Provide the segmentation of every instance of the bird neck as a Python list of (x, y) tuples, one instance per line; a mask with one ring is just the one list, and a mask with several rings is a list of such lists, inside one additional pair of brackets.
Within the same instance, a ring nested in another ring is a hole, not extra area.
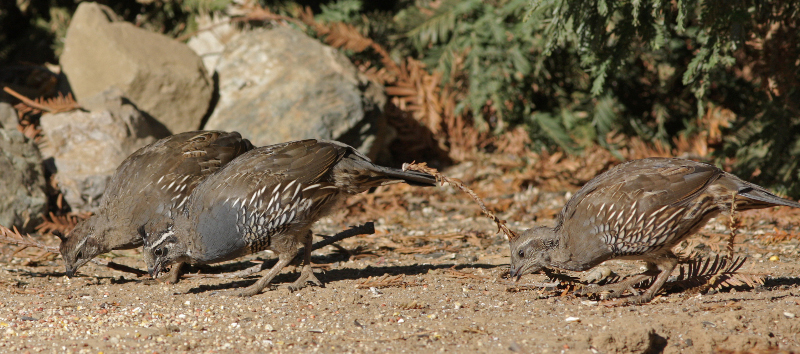
[(550, 250), (550, 259), (551, 265), (562, 269), (573, 270), (576, 266), (573, 260), (574, 258), (572, 253), (568, 244), (569, 240), (563, 233), (560, 229), (556, 229), (555, 232), (558, 243), (554, 248)]

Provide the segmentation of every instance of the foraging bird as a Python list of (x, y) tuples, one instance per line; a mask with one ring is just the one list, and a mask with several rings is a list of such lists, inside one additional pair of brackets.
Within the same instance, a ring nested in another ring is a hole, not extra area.
[(258, 148), (241, 156), (201, 183), (191, 195), (183, 212), (147, 224), (142, 230), (144, 242), (144, 257), (151, 275), (155, 277), (168, 265), (175, 262), (206, 264), (220, 262), (268, 249), (278, 254), (278, 261), (263, 277), (240, 293), (243, 297), (258, 294), (295, 257), (300, 246), (305, 246), (304, 263), (300, 276), (289, 288), (300, 289), (308, 282), (322, 285), (312, 272), (310, 261), (312, 235), (310, 229), (312, 224), (335, 208), (345, 196), (363, 192), (373, 187), (401, 182), (424, 186), (435, 185), (436, 179), (428, 174), (378, 166), (353, 148), (340, 142), (310, 139), (279, 144)]
[[(73, 276), (78, 268), (98, 255), (117, 249), (130, 249), (143, 245), (138, 228), (158, 215), (170, 216), (185, 204), (188, 197), (200, 181), (246, 151), (253, 149), (252, 144), (236, 132), (210, 131), (191, 131), (164, 138), (141, 148), (125, 159), (117, 169), (103, 194), (98, 211), (92, 216), (78, 223), (67, 237), (61, 236), (60, 252), (65, 263), (67, 276)], [(170, 281), (177, 282), (178, 271), (176, 266)]]
[(679, 261), (670, 249), (691, 235), (713, 217), (721, 213), (729, 214), (733, 201), (737, 211), (772, 207), (781, 205), (800, 208), (800, 203), (781, 198), (761, 187), (743, 180), (712, 165), (678, 158), (647, 158), (623, 163), (592, 179), (569, 200), (559, 214), (554, 228), (535, 227), (525, 231), (517, 238), (510, 240), (511, 258), (510, 275), (519, 279), (523, 274), (536, 272), (549, 266), (574, 271), (585, 271), (609, 259), (645, 260), (648, 270), (622, 282), (601, 287), (604, 291), (613, 291), (609, 297), (619, 297), (624, 290), (633, 290), (631, 286), (656, 275), (655, 281), (644, 293), (630, 298), (630, 302), (649, 302), (664, 284)]

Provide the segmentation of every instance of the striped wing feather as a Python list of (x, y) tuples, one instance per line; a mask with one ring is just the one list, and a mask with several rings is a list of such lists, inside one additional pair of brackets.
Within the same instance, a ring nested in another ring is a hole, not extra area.
[(656, 164), (642, 160), (637, 160), (621, 165), (597, 177), (573, 196), (562, 211), (559, 226), (570, 234), (601, 238), (615, 256), (637, 255), (656, 251), (672, 245), (709, 216), (703, 213), (714, 200), (703, 193), (709, 185), (721, 176), (722, 171), (711, 165), (683, 160), (659, 159)]

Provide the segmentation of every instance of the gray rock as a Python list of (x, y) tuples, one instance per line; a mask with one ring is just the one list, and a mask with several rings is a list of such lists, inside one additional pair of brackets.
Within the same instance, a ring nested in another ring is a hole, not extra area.
[(240, 34), (228, 44), (217, 66), (220, 92), (219, 101), (204, 129), (237, 130), (256, 145), (264, 145), (306, 138), (319, 138), (339, 140), (353, 146), (374, 159), (385, 147), (386, 122), (382, 112), (386, 98), (380, 85), (370, 81), (342, 54), (294, 29), (281, 26), (271, 29), (261, 29)]
[(42, 216), (47, 210), (47, 197), (45, 192), (46, 184), (43, 172), (41, 155), (33, 141), (29, 141), (14, 127), (9, 129), (0, 129), (0, 196), (0, 224), (10, 228), (14, 225), (23, 232), (30, 232), (43, 220)]
[(171, 131), (176, 133), (199, 128), (203, 117), (207, 113), (213, 92), (213, 83), (206, 71), (200, 58), (187, 46), (168, 37), (141, 29), (119, 19), (108, 7), (84, 1), (78, 7), (67, 30), (64, 51), (60, 59), (63, 70), (77, 99), (82, 105), (85, 99), (113, 87), (119, 88), (138, 108), (159, 120)]
[(206, 70), (210, 73), (215, 72), (217, 63), (225, 48), (226, 44), (238, 36), (240, 32), (236, 25), (230, 21), (230, 17), (216, 13), (212, 15), (200, 14), (195, 18), (198, 28), (208, 29), (197, 33), (187, 41), (187, 45), (202, 58)]
[(18, 117), (17, 112), (11, 104), (4, 102), (0, 102), (0, 128), (5, 129), (12, 129), (12, 127), (15, 131), (18, 124)]
[(164, 128), (122, 97), (120, 90), (110, 90), (84, 100), (83, 107), (91, 111), (77, 111), (53, 114), (44, 114), (39, 121), (47, 142), (42, 145), (42, 153), (46, 159), (45, 166), (57, 174), (56, 179), (65, 199), (73, 209), (92, 211), (99, 205), (99, 199), (118, 165), (129, 155), (141, 147), (167, 135)]

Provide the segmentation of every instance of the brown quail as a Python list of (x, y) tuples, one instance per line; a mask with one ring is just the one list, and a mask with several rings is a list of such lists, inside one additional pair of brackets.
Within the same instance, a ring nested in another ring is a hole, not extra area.
[(761, 187), (743, 180), (712, 165), (678, 158), (648, 158), (623, 163), (591, 180), (570, 199), (558, 215), (555, 228), (533, 227), (510, 241), (511, 257), (510, 275), (518, 277), (550, 267), (582, 272), (610, 259), (645, 260), (648, 270), (623, 282), (604, 287), (608, 291), (613, 291), (609, 297), (617, 297), (634, 285), (653, 276), (655, 280), (644, 293), (630, 298), (630, 302), (649, 302), (662, 287), (677, 264), (678, 258), (670, 251), (676, 244), (690, 236), (711, 218), (721, 213), (729, 213), (734, 199), (736, 211), (764, 208), (781, 205), (800, 208), (800, 204), (777, 196)]
[(220, 262), (268, 249), (278, 254), (278, 262), (263, 277), (240, 293), (243, 297), (253, 295), (263, 290), (296, 255), (300, 246), (305, 246), (304, 263), (300, 276), (289, 288), (299, 289), (309, 282), (321, 285), (312, 272), (310, 261), (312, 235), (310, 229), (314, 222), (334, 209), (344, 197), (365, 191), (373, 187), (402, 182), (414, 185), (431, 186), (436, 184), (435, 178), (427, 174), (378, 166), (350, 146), (337, 142), (311, 139), (261, 147), (244, 154), (202, 182), (191, 195), (184, 210), (169, 219), (149, 223), (143, 228), (144, 256), (152, 276), (156, 276), (169, 264), (177, 262), (204, 264)]
[[(250, 142), (235, 132), (211, 131), (192, 131), (174, 135), (157, 141), (138, 150), (125, 159), (117, 169), (103, 194), (99, 209), (93, 216), (80, 222), (66, 237), (61, 236), (60, 252), (65, 262), (67, 276), (73, 276), (78, 268), (96, 256), (113, 250), (135, 248), (143, 244), (138, 228), (157, 215), (170, 216), (184, 205), (189, 195), (200, 181), (236, 157), (253, 148)], [(176, 266), (171, 281), (176, 281), (178, 275)]]

